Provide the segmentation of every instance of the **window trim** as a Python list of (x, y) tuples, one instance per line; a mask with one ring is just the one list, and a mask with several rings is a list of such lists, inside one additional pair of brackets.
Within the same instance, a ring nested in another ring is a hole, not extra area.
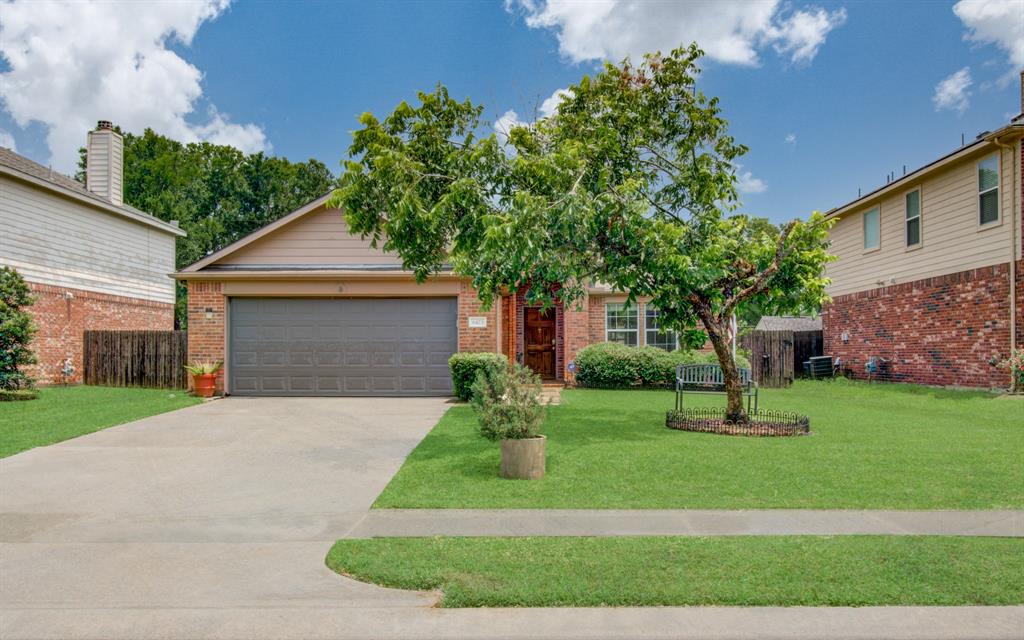
[[(661, 334), (670, 333), (673, 338), (673, 347), (667, 351), (674, 351), (679, 349), (679, 331), (661, 332), (658, 328), (651, 329), (648, 325), (648, 311), (653, 310), (660, 315), (660, 312), (655, 305), (645, 304), (644, 307), (644, 324), (643, 328), (644, 332), (644, 346), (652, 346), (648, 340), (648, 332), (655, 331)], [(658, 348), (663, 348), (663, 347), (656, 345), (652, 345)]]
[[(923, 195), (921, 186), (917, 186), (903, 193), (904, 199), (904, 235), (904, 246), (906, 251), (911, 251), (919, 249), (923, 246)], [(918, 194), (918, 209), (916, 218), (908, 218), (906, 206), (909, 195), (915, 192)], [(912, 245), (908, 243), (907, 224), (914, 219), (918, 220), (918, 242)]]
[[(976, 222), (979, 231), (1001, 226), (1003, 219), (1001, 201), (1002, 196), (1000, 188), (1002, 186), (1001, 163), (1001, 153), (997, 153), (990, 154), (978, 159), (975, 165), (976, 195)], [(996, 162), (996, 174), (997, 178), (995, 186), (983, 191), (982, 192), (979, 177), (981, 163), (994, 158)], [(981, 196), (991, 192), (996, 191), (996, 201), (997, 205), (996, 210), (997, 216), (995, 220), (988, 222), (982, 222), (981, 217)]]
[[(862, 253), (871, 253), (879, 251), (881, 248), (881, 206), (879, 203), (863, 211), (861, 215), (862, 223)], [(873, 247), (866, 247), (866, 223), (867, 215), (873, 211), (877, 211), (878, 227), (877, 245)]]
[(639, 316), (639, 304), (628, 305), (628, 310), (632, 311), (636, 320), (636, 325), (634, 329), (609, 329), (609, 307), (614, 305), (624, 309), (624, 311), (627, 307), (627, 301), (607, 301), (604, 303), (605, 337), (605, 342), (611, 342), (610, 335), (612, 332), (624, 334), (633, 333), (636, 339), (635, 345), (630, 345), (623, 343), (627, 346), (641, 346), (640, 339)]

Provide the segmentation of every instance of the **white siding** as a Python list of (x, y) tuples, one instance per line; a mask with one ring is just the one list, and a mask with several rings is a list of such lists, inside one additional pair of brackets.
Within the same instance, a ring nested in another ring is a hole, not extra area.
[[(1000, 224), (979, 228), (977, 174), (976, 161), (999, 151), (992, 149), (972, 156), (928, 177), (870, 202), (842, 216), (831, 230), (831, 251), (838, 259), (827, 266), (826, 275), (833, 280), (828, 292), (832, 297), (874, 288), (882, 284), (901, 283), (1010, 262), (1011, 257), (1011, 212), (1012, 190), (1020, 190), (1020, 176), (1013, 177), (1013, 158), (1010, 152), (1001, 152)], [(921, 190), (921, 245), (908, 250), (905, 243), (905, 194), (917, 188)], [(862, 214), (875, 206), (880, 206), (880, 249), (872, 251), (863, 250)], [(1019, 246), (1021, 220), (1018, 207), (1015, 237)]]
[(174, 303), (174, 281), (167, 275), (174, 271), (175, 236), (79, 203), (46, 190), (0, 175), (0, 264), (14, 266), (29, 281), (161, 302)]

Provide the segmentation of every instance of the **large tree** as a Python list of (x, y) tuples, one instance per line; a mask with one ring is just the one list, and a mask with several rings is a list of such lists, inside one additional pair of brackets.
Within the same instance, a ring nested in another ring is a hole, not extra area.
[[(124, 140), (124, 202), (166, 221), (177, 220), (189, 236), (177, 242), (176, 267), (182, 268), (227, 245), (308, 202), (329, 192), (337, 181), (324, 164), (312, 158), (302, 163), (260, 153), (246, 154), (231, 146), (201, 142), (184, 144), (147, 129), (140, 135), (120, 131)], [(179, 326), (185, 327), (187, 321), (186, 288), (178, 285), (176, 316)], [(85, 152), (82, 148), (77, 178), (84, 182)]]
[(419, 95), (419, 106), (402, 103), (383, 121), (364, 113), (350, 147), (350, 159), (332, 201), (343, 208), (352, 229), (397, 252), (421, 280), (449, 265), (471, 279), (485, 305), (506, 289), (525, 290), (529, 299), (548, 304), (557, 297), (570, 305), (581, 298), (592, 280), (607, 283), (635, 298), (650, 296), (667, 328), (704, 327), (724, 372), (728, 418), (745, 421), (739, 375), (729, 343), (730, 320), (748, 304), (780, 309), (814, 307), (825, 298), (823, 268), (827, 260), (827, 224), (818, 212), (785, 224), (775, 232), (745, 216), (730, 215), (738, 203), (734, 162), (747, 150), (729, 135), (716, 98), (708, 98), (696, 88), (700, 50), (694, 45), (666, 55), (650, 54), (640, 63), (606, 64), (601, 72), (572, 86), (552, 116), (511, 130), (506, 141), (480, 135), (482, 107), (452, 99), (443, 87)]

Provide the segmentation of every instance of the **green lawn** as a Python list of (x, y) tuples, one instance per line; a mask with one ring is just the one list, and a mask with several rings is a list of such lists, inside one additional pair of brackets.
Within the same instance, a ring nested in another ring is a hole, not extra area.
[(800, 536), (765, 537), (481, 538), (380, 538), (365, 540), (339, 540), (326, 557), (329, 568), (361, 580), (399, 589), (442, 590), (444, 607), (729, 605), (818, 606), (905, 605), (1003, 605), (1024, 603), (1024, 539), (1004, 538), (864, 536), (826, 537)]
[[(673, 405), (673, 392), (566, 390), (560, 406), (551, 407), (543, 430), (548, 437), (548, 477), (534, 481), (512, 481), (498, 478), (499, 447), (476, 435), (474, 415), (468, 406), (453, 407), (411, 455), (374, 505), (386, 508), (760, 508), (989, 509), (1024, 507), (1024, 401), (1020, 398), (901, 385), (869, 385), (842, 380), (831, 382), (798, 382), (786, 390), (762, 390), (761, 407), (796, 411), (809, 415), (814, 435), (794, 438), (746, 438), (672, 431), (664, 427), (665, 411)], [(721, 396), (696, 396), (704, 404), (724, 403)]]
[(0, 402), (0, 457), (5, 457), (39, 446), (51, 444), (120, 424), (199, 403), (199, 399), (191, 397), (181, 390), (142, 389), (83, 386), (42, 388), (37, 400)]

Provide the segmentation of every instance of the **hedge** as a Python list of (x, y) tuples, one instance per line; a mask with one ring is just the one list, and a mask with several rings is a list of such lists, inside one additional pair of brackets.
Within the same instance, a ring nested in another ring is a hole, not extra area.
[(507, 358), (503, 355), (491, 352), (460, 352), (452, 355), (448, 361), (452, 382), (453, 393), (461, 400), (469, 400), (472, 394), (472, 386), (477, 376), (478, 371), (489, 368), (496, 369), (508, 367), (509, 363)]
[[(678, 351), (670, 352), (654, 347), (631, 347), (616, 343), (605, 342), (590, 345), (581, 350), (576, 357), (576, 381), (582, 387), (671, 387), (674, 383), (676, 366), (684, 364), (719, 364), (715, 353), (703, 353), (695, 351)], [(737, 354), (737, 366), (750, 368), (749, 361), (741, 354)]]

